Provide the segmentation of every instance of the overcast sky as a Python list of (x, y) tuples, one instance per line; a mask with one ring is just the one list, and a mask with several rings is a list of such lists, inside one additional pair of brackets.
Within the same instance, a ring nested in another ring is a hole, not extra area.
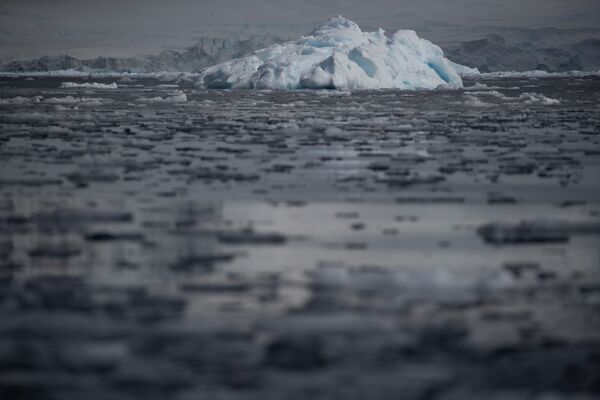
[(70, 0), (2, 0), (0, 11), (0, 57), (6, 58), (8, 53), (36, 54), (41, 51), (79, 53), (83, 51), (108, 53), (151, 52), (166, 48), (176, 48), (191, 44), (196, 37), (214, 32), (218, 34), (246, 24), (269, 23), (268, 29), (280, 32), (288, 30), (290, 36), (333, 15), (341, 14), (358, 22), (361, 26), (371, 28), (381, 26), (390, 32), (400, 28), (424, 29), (424, 24), (435, 23), (459, 24), (466, 27), (484, 25), (507, 26), (600, 27), (600, 0), (326, 0)]

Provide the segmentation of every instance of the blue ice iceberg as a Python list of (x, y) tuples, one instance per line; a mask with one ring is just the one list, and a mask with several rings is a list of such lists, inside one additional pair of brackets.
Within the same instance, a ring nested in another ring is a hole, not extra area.
[(388, 88), (411, 89), (459, 88), (463, 85), (459, 73), (476, 71), (453, 63), (445, 58), (441, 49), (427, 40), (419, 38), (413, 30), (400, 30), (391, 37), (387, 37), (381, 28), (376, 32), (363, 32), (357, 24), (341, 16), (331, 19), (313, 33), (298, 40), (259, 50), (250, 55), (213, 66), (202, 73), (199, 78), (199, 85), (205, 88), (226, 89), (246, 88), (253, 89), (380, 89)]

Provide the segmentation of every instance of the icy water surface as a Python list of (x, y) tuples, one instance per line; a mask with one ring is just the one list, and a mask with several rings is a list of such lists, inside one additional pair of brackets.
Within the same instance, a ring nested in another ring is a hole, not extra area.
[[(595, 399), (600, 389), (600, 79), (593, 78), (466, 81), (467, 90), (423, 92), (379, 91), (201, 91), (186, 82), (165, 82), (147, 79), (98, 80), (0, 78), (0, 399), (415, 399), (446, 400), (483, 399)], [(64, 82), (109, 84), (80, 87)]]

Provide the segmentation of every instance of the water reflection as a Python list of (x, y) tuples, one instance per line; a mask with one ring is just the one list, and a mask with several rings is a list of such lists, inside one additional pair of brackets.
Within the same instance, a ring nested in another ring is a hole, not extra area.
[[(155, 81), (110, 92), (95, 108), (54, 109), (43, 103), (11, 105), (13, 113), (1, 115), (0, 174), (0, 398), (138, 398), (324, 398), (474, 399), (546, 393), (595, 392), (599, 381), (593, 355), (598, 352), (599, 223), (596, 136), (574, 132), (572, 125), (598, 123), (593, 94), (583, 106), (563, 81), (533, 82), (546, 92), (561, 92), (562, 110), (508, 106), (495, 97), (484, 111), (465, 107), (462, 92), (411, 94), (392, 92), (336, 93), (206, 92), (188, 88), (190, 102), (169, 107), (135, 103), (137, 97), (163, 94)], [(62, 96), (59, 82), (50, 82), (42, 91), (44, 96)], [(32, 89), (13, 84), (10, 95), (30, 96)], [(500, 91), (517, 83), (499, 81)]]

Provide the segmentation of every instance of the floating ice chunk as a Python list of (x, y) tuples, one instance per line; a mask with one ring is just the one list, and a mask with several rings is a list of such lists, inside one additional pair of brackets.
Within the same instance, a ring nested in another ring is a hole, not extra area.
[(76, 106), (70, 107), (63, 106), (59, 104), (60, 105), (56, 105), (55, 108), (56, 111), (75, 111), (80, 109)]
[(517, 101), (522, 100), (525, 104), (532, 105), (538, 104), (543, 105), (557, 105), (561, 103), (560, 100), (547, 97), (541, 94), (535, 93), (524, 93), (517, 97), (509, 97), (484, 85), (486, 89), (478, 91), (474, 90), (470, 90), (465, 93), (466, 100), (465, 104), (470, 106), (479, 107), (485, 107), (491, 105), (484, 102), (476, 96), (483, 96), (488, 98), (495, 97), (506, 102), (510, 100)]
[(118, 85), (114, 82), (110, 84), (104, 84), (96, 82), (77, 83), (73, 82), (63, 82), (61, 85), (62, 88), (76, 88), (99, 89), (117, 89)]
[(5, 104), (21, 104), (34, 103), (38, 103), (44, 98), (41, 96), (29, 97), (15, 96), (17, 97), (9, 98), (4, 98), (0, 99), (0, 105)]
[(60, 97), (44, 98), (43, 96), (25, 97), (19, 96), (11, 98), (0, 99), (0, 104), (33, 104), (37, 103), (60, 104), (67, 104), (69, 105), (74, 104), (97, 105), (102, 105), (101, 99), (96, 98), (80, 97), (75, 97), (68, 95), (70, 96)]
[(474, 85), (470, 86), (464, 88), (465, 91), (469, 91), (478, 90), (478, 91), (485, 90), (490, 90), (490, 87), (487, 85), (482, 83), (476, 82)]
[(446, 59), (441, 49), (427, 40), (419, 38), (413, 30), (402, 30), (389, 37), (381, 29), (376, 32), (362, 32), (358, 25), (343, 17), (339, 16), (330, 19), (325, 25), (299, 40), (259, 50), (248, 56), (223, 63), (209, 68), (200, 75), (198, 82), (201, 87), (221, 89), (239, 88), (270, 89), (381, 89), (386, 88), (413, 89), (458, 88), (463, 86), (457, 69), (475, 71), (455, 64)]
[(547, 97), (541, 94), (535, 93), (522, 93), (519, 98), (524, 101), (524, 103), (529, 105), (533, 104), (550, 105), (557, 105), (561, 103), (560, 100)]
[(508, 100), (512, 99), (508, 97), (501, 93), (496, 90), (488, 90), (484, 91), (470, 91), (470, 95), (477, 96), (477, 95), (484, 96), (494, 97), (498, 98), (502, 100)]
[(466, 94), (468, 95), (465, 95), (466, 99), (465, 101), (465, 105), (473, 107), (488, 107), (490, 104), (483, 102), (482, 100), (475, 96), (470, 94)]
[(184, 92), (180, 91), (174, 91), (171, 95), (166, 97), (162, 97), (158, 96), (150, 98), (141, 98), (140, 100), (144, 102), (157, 103), (184, 103), (188, 101), (187, 96)]
[(75, 97), (68, 95), (70, 96), (49, 98), (42, 100), (46, 103), (55, 104), (73, 104), (94, 105), (101, 105), (102, 103), (99, 98)]

